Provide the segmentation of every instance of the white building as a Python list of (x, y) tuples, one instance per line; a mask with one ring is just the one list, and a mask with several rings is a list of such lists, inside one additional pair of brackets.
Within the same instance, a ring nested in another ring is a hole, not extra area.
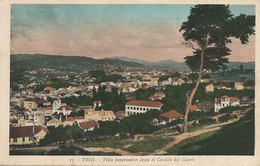
[(132, 100), (128, 102), (127, 102), (125, 106), (125, 108), (126, 116), (127, 116), (140, 113), (146, 113), (146, 112), (151, 110), (154, 109), (161, 110), (161, 108), (163, 104), (160, 102), (156, 101), (140, 100)]
[(91, 91), (95, 88), (96, 91), (98, 91), (99, 85), (97, 84), (91, 84), (89, 85), (88, 86), (88, 90)]
[(239, 106), (240, 104), (240, 99), (236, 97), (229, 97), (226, 95), (223, 96), (219, 98), (216, 98), (215, 101), (214, 111), (217, 112), (221, 109), (229, 106)]

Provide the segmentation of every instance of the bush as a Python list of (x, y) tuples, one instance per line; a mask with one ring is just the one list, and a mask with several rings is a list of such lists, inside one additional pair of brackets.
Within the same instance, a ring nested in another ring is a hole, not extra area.
[(229, 114), (226, 115), (218, 118), (219, 123), (220, 122), (226, 122), (230, 120), (231, 119), (237, 118), (236, 117), (236, 115), (233, 115), (233, 116)]
[(64, 146), (60, 146), (59, 149), (55, 149), (50, 151), (49, 153), (48, 151), (48, 155), (91, 155), (91, 153), (80, 148), (71, 146), (70, 147)]
[(231, 113), (236, 110), (241, 110), (241, 107), (239, 106), (230, 106), (228, 107), (227, 107), (220, 109), (218, 113), (220, 114), (225, 113)]
[(216, 123), (216, 120), (211, 118), (205, 118), (207, 119), (203, 119), (199, 120), (199, 123), (202, 125), (206, 125)]

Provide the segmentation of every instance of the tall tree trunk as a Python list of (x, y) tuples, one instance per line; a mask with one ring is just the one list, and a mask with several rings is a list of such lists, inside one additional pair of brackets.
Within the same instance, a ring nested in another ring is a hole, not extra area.
[(203, 69), (204, 57), (204, 53), (206, 48), (203, 48), (201, 54), (201, 61), (199, 73), (196, 83), (196, 86), (195, 86), (189, 96), (188, 92), (187, 94), (186, 92), (187, 99), (186, 104), (186, 108), (184, 117), (183, 132), (183, 133), (187, 132), (187, 129), (188, 115), (191, 105), (193, 98), (201, 81), (201, 80), (203, 73), (202, 74)]

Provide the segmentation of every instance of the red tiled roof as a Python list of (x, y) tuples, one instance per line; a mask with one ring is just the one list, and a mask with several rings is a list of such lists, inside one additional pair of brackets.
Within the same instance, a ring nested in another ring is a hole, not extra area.
[(191, 111), (195, 111), (201, 108), (199, 108), (199, 107), (195, 105), (191, 105), (190, 110)]
[(215, 100), (215, 103), (220, 103), (222, 98), (229, 98), (230, 99), (230, 103), (231, 103), (241, 100), (239, 98), (235, 97), (228, 97), (227, 95), (223, 95), (223, 96)]
[(80, 123), (79, 122), (79, 127), (83, 129), (87, 129), (92, 128), (100, 125), (94, 120), (91, 120), (91, 121)]
[(44, 108), (40, 108), (38, 109), (43, 111), (46, 110), (53, 110), (53, 108), (51, 107), (42, 107)]
[(55, 88), (48, 86), (44, 88), (46, 89), (44, 90), (53, 90)]
[(58, 110), (63, 110), (61, 109), (65, 108), (65, 110), (72, 110), (72, 107), (71, 107), (67, 105), (63, 105), (65, 106), (61, 106)]
[(163, 103), (156, 101), (142, 100), (130, 100), (132, 101), (128, 101), (126, 104), (126, 105), (139, 106), (154, 107), (160, 107), (164, 104)]
[(73, 121), (77, 120), (84, 119), (83, 116), (78, 116), (80, 117), (68, 117), (64, 120), (67, 121)]
[(34, 98), (27, 98), (23, 101), (36, 101), (36, 99)]
[(152, 95), (148, 97), (150, 98), (148, 99), (160, 99), (162, 97), (157, 95)]
[(212, 85), (213, 84), (206, 84), (205, 87)]
[(100, 86), (97, 84), (89, 84), (89, 86)]
[(120, 110), (115, 113), (117, 114), (125, 114), (125, 111), (121, 110)]
[[(10, 138), (26, 137), (32, 137), (33, 135), (33, 126), (24, 126), (20, 127), (11, 127), (10, 130)], [(34, 129), (34, 133), (36, 134), (42, 130), (46, 132), (47, 133), (49, 132), (47, 128), (42, 126), (35, 126)]]
[(96, 103), (101, 104), (102, 104), (102, 103), (99, 99), (98, 101), (94, 101), (93, 104), (98, 104)]
[(175, 110), (171, 110), (169, 111), (164, 113), (159, 116), (165, 117), (170, 119), (175, 118), (183, 118), (184, 116), (184, 115), (180, 113)]

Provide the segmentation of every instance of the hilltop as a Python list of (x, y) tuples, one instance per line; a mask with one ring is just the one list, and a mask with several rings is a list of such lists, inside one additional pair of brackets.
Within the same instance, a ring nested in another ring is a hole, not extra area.
[(122, 60), (109, 58), (103, 59), (94, 59), (89, 57), (71, 56), (52, 55), (36, 54), (17, 54), (15, 55), (11, 55), (11, 71), (15, 72), (19, 71), (24, 72), (22, 71), (33, 70), (43, 68), (57, 69), (59, 70), (66, 71), (70, 71), (83, 72), (87, 70), (103, 70), (106, 65), (108, 65), (118, 67), (143, 67), (143, 65), (135, 62), (127, 62)]

